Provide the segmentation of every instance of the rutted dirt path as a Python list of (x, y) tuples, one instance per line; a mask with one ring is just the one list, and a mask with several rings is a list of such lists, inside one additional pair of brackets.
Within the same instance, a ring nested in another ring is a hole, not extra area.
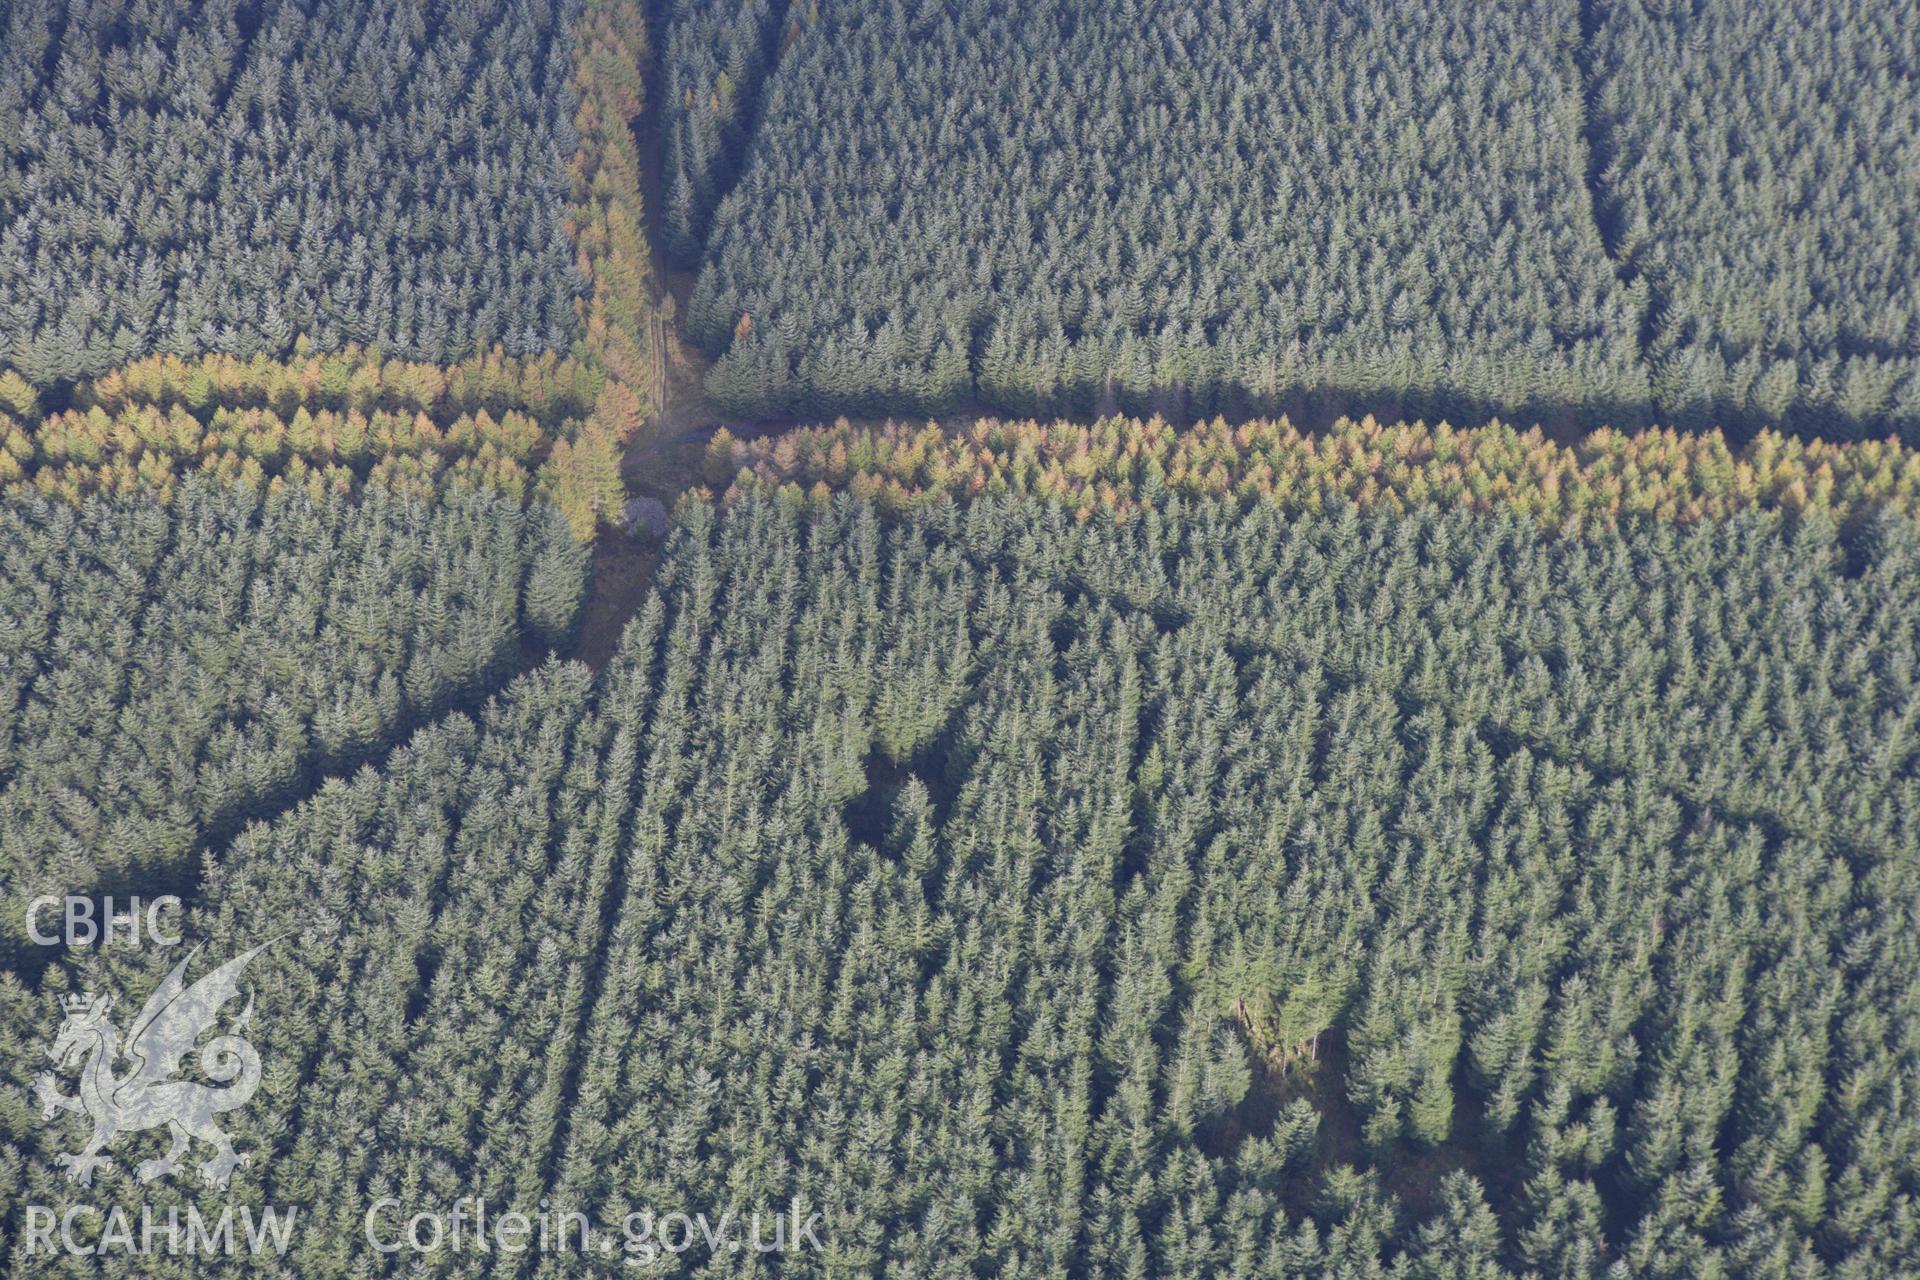
[[(630, 122), (640, 154), (640, 193), (648, 245), (652, 306), (666, 317), (668, 328), (664, 380), (654, 412), (626, 448), (620, 469), (628, 498), (647, 497), (659, 500), (670, 513), (682, 493), (702, 482), (701, 465), (707, 443), (722, 417), (704, 395), (703, 384), (709, 362), (701, 351), (685, 342), (681, 322), (693, 283), (692, 273), (671, 271), (657, 233), (657, 211), (664, 206), (664, 144), (655, 97), (661, 81), (657, 64), (659, 41), (655, 39), (655, 64), (642, 68), (647, 100), (639, 117)], [(613, 657), (626, 624), (644, 606), (659, 559), (660, 545), (649, 534), (604, 529), (595, 540), (584, 618), (572, 654), (598, 672)]]

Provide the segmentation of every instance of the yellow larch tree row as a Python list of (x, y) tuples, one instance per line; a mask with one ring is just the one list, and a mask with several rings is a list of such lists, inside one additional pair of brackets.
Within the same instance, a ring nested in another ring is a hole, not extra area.
[(649, 55), (641, 0), (588, 0), (575, 42), (576, 129), (581, 145), (570, 167), (575, 192), (567, 226), (590, 291), (582, 309), (585, 348), (595, 356), (606, 379), (581, 430), (554, 442), (544, 470), (549, 494), (583, 538), (617, 515), (625, 495), (619, 468), (623, 448), (659, 401), (663, 384), (664, 327), (656, 311), (640, 189), (640, 153), (629, 122), (640, 112), (644, 91), (639, 69)]
[(1718, 432), (1599, 430), (1570, 445), (1497, 422), (1473, 429), (1410, 423), (1383, 425), (1368, 417), (1309, 436), (1282, 418), (1232, 426), (1218, 419), (1181, 432), (1162, 420), (1105, 419), (1092, 423), (983, 420), (951, 434), (932, 424), (853, 427), (845, 421), (744, 442), (722, 429), (707, 449), (707, 478), (728, 501), (752, 492), (780, 492), (795, 500), (824, 501), (843, 488), (897, 510), (936, 498), (989, 492), (1051, 495), (1083, 521), (1097, 513), (1120, 520), (1174, 497), (1272, 503), (1292, 512), (1311, 513), (1343, 500), (1395, 512), (1426, 503), (1515, 511), (1549, 530), (1610, 526), (1636, 514), (1690, 523), (1750, 509), (1826, 513), (1846, 523), (1882, 510), (1920, 511), (1920, 452), (1892, 440), (1837, 443), (1764, 433), (1734, 447)]
[(202, 469), (260, 486), (288, 483), (345, 491), (370, 482), (430, 492), (445, 483), (482, 483), (524, 499), (536, 493), (556, 503), (582, 541), (617, 514), (623, 495), (619, 466), (623, 450), (658, 397), (660, 350), (638, 183), (639, 151), (628, 122), (639, 111), (646, 35), (638, 0), (589, 0), (574, 41), (579, 149), (568, 167), (573, 187), (566, 220), (588, 292), (578, 305), (583, 337), (570, 353), (514, 358), (496, 349), (449, 367), (384, 358), (378, 351), (352, 346), (320, 354), (300, 338), (288, 359), (152, 356), (73, 387), (68, 407), (48, 413), (35, 389), (13, 370), (0, 368), (0, 484), (76, 499), (90, 492), (148, 490), (169, 499), (180, 475)]

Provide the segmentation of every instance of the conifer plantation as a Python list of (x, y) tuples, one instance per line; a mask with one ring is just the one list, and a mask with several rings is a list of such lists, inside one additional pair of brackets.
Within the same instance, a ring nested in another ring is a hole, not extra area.
[(28, 480), (43, 493), (170, 491), (180, 472), (203, 469), (255, 484), (282, 473), (316, 488), (352, 489), (372, 473), (384, 483), (433, 488), (448, 476), (555, 503), (584, 542), (614, 518), (623, 500), (618, 461), (661, 391), (663, 336), (654, 309), (630, 120), (639, 110), (646, 32), (638, 0), (420, 6), (351, 0), (311, 8), (230, 0), (210, 6), (135, 1), (65, 6), (29, 0), (0, 11), (0, 486)]
[(355, 341), (410, 359), (446, 362), (497, 342), (515, 356), (565, 346), (576, 327), (572, 300), (584, 290), (560, 217), (573, 138), (569, 91), (572, 3), (414, 5), (348, 0), (305, 6), (223, 0), (207, 6), (136, 0), (75, 5), (20, 0), (0, 22), (0, 358), (34, 382), (72, 381), (153, 352), (280, 355), (303, 332), (324, 349)]
[(1634, 348), (1642, 298), (1618, 279), (1592, 220), (1579, 127), (1578, 6), (1570, 1), (1515, 8), (1456, 2), (1130, 5), (843, 3), (813, 5), (764, 93), (764, 118), (738, 184), (717, 211), (688, 322), (692, 337), (725, 354), (708, 385), (733, 411), (936, 412), (975, 396), (1016, 413), (1274, 408), (1304, 392), (1332, 392), (1429, 413), (1539, 412), (1558, 403), (1591, 406), (1590, 423), (1645, 420), (1648, 387)]
[[(1907, 517), (1884, 514), (1849, 542), (1826, 520), (1749, 513), (1688, 528), (1653, 520), (1557, 539), (1506, 513), (1282, 514), (1184, 502), (1114, 525), (1036, 498), (981, 498), (889, 518), (851, 497), (817, 511), (767, 498), (687, 511), (653, 600), (597, 683), (576, 665), (549, 666), (220, 850), (188, 918), (193, 939), (297, 937), (260, 962), (258, 1006), (302, 1010), (261, 1027), (262, 1053), (286, 1065), (235, 1127), (265, 1166), (243, 1195), (316, 1207), (287, 1275), (405, 1273), (356, 1245), (364, 1205), (384, 1193), (574, 1207), (613, 1228), (639, 1205), (818, 1209), (823, 1250), (759, 1259), (773, 1273), (1280, 1275), (1513, 1275), (1903, 1275), (1920, 1257), (1912, 1227), (1916, 962), (1914, 654), (1920, 614), (1920, 537)], [(104, 950), (50, 972), (46, 986), (140, 991), (168, 958)], [(456, 1274), (599, 1274), (598, 1260), (462, 1258)], [(21, 1153), (28, 1198), (60, 1194), (38, 1136)]]
[(1812, 5), (1801, 0), (1553, 0), (1495, 6), (1454, 0), (1191, 0), (1178, 4), (681, 0), (667, 7), (665, 74), (670, 83), (666, 224), (681, 261), (701, 263), (688, 332), (718, 358), (707, 387), (724, 408), (747, 416), (941, 414), (977, 402), (1014, 415), (1252, 415), (1304, 407), (1477, 423), (1493, 416), (1582, 427), (1663, 425), (1855, 438), (1920, 433), (1913, 180), (1920, 125), (1919, 49), (1905, 6), (1884, 0)]
[[(191, 879), (205, 844), (282, 807), (327, 774), (350, 771), (429, 717), (501, 682), (519, 664), (522, 640), (562, 643), (574, 626), (585, 584), (585, 555), (557, 513), (481, 492), (455, 493), (435, 503), (371, 491), (359, 503), (282, 488), (264, 496), (210, 478), (192, 477), (165, 508), (148, 495), (91, 498), (77, 508), (37, 497), (0, 503), (0, 618), (0, 845), (0, 891), (16, 908), (40, 893), (171, 891)], [(10, 909), (0, 939), (8, 954), (24, 942), (24, 916)]]
[(1920, 305), (1916, 305), (1915, 251), (1920, 242), (1920, 203), (1913, 199), (1913, 176), (1920, 164), (1920, 33), (1901, 6), (1874, 3), (1810, 4), (1790, 0), (1675, 6), (1632, 0), (1605, 6), (1592, 51), (1600, 213), (1625, 264), (1653, 286), (1648, 357), (1663, 419), (1680, 425), (1774, 426), (1836, 437), (1885, 430), (1920, 433)]
[[(80, 1280), (569, 1280), (610, 1275), (913, 1280), (1896, 1280), (1920, 1269), (1920, 24), (1891, 0), (105, 0), (0, 0), (0, 1274)], [(107, 899), (172, 900), (165, 937), (38, 936)]]

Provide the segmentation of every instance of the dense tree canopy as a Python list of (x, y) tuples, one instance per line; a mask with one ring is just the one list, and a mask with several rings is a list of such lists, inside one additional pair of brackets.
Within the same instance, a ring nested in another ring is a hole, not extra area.
[[(705, 653), (682, 705), (669, 652), (604, 995), (595, 1010), (560, 1188), (605, 1212), (634, 1205), (798, 1196), (828, 1213), (830, 1256), (781, 1270), (910, 1269), (920, 1274), (1367, 1275), (1397, 1255), (1431, 1274), (1462, 1253), (1545, 1275), (1779, 1273), (1897, 1274), (1915, 1265), (1912, 1069), (1920, 978), (1909, 923), (1915, 904), (1915, 529), (1895, 519), (1849, 550), (1822, 524), (1752, 519), (1546, 541), (1507, 515), (1307, 519), (1187, 509), (1113, 528), (1026, 500), (930, 509), (890, 532), (845, 506), (804, 525), (755, 503), (687, 536), (671, 594)], [(1303, 1060), (1343, 1041), (1334, 1107), (1301, 1106)], [(1478, 1175), (1420, 1186), (1435, 1159)]]
[[(1581, 132), (1578, 5), (1569, 0), (1519, 9), (1447, 1), (1337, 5), (1209, 0), (1177, 6), (973, 3), (957, 6), (826, 1), (783, 55), (739, 186), (720, 204), (688, 323), (694, 338), (727, 353), (708, 382), (722, 404), (758, 412), (932, 410), (975, 394), (1015, 411), (1264, 405), (1322, 389), (1418, 409), (1530, 410), (1592, 405), (1596, 420), (1643, 415), (1648, 390), (1634, 350), (1641, 300), (1617, 278), (1590, 215)], [(712, 66), (710, 40), (674, 75)]]
[(21, 0), (0, 11), (0, 360), (38, 385), (92, 375), (151, 352), (283, 355), (300, 333), (327, 349), (352, 341), (410, 358), (446, 363), (498, 343), (514, 355), (565, 348), (577, 329), (575, 299), (585, 288), (564, 224), (568, 161), (576, 149), (571, 31), (579, 0), (462, 0), (436, 5), (355, 0), (302, 4), (241, 0), (189, 5), (163, 0), (75, 4)]
[(661, 63), (664, 76), (659, 99), (664, 118), (666, 200), (661, 228), (667, 249), (682, 266), (697, 267), (713, 207), (736, 178), (736, 160), (744, 151), (760, 89), (777, 50), (773, 43), (788, 5), (770, 0), (674, 0), (665, 7), (668, 46)]
[(1654, 422), (1843, 437), (1920, 432), (1920, 314), (1913, 306), (1920, 50), (1903, 6), (1887, 0), (1484, 4), (1206, 0), (1176, 5), (1114, 4), (679, 0), (666, 10), (667, 229), (683, 261), (706, 249), (689, 331), (720, 358), (708, 386), (724, 407), (747, 414), (941, 412), (972, 399), (1019, 413), (1269, 413), (1287, 407), (1630, 427)]
[(1653, 284), (1655, 320), (1649, 356), (1662, 415), (1677, 424), (1776, 425), (1810, 434), (1849, 435), (1868, 429), (1920, 432), (1920, 239), (1920, 29), (1908, 5), (1892, 0), (1717, 0), (1697, 4), (1612, 0), (1600, 8), (1592, 57), (1596, 139), (1606, 163), (1600, 182), (1603, 209), (1627, 266)]
[[(199, 470), (254, 483), (281, 476), (319, 491), (350, 491), (368, 479), (430, 492), (450, 480), (551, 499), (585, 541), (623, 505), (618, 458), (661, 392), (667, 339), (653, 304), (631, 118), (640, 111), (647, 31), (636, 0), (582, 0), (555, 8), (458, 3), (449, 7), (182, 5), (16, 6), (0, 22), (23, 42), (1, 49), (0, 136), (0, 184), (0, 479), (75, 498), (99, 490), (169, 494), (181, 473)], [(228, 69), (218, 104), (205, 83), (209, 65)]]
[(144, 496), (90, 499), (78, 508), (29, 495), (0, 502), (0, 803), (0, 895), (10, 905), (0, 930), (0, 951), (10, 951), (23, 937), (21, 905), (35, 893), (127, 892), (189, 880), (203, 843), (297, 798), (321, 774), (354, 766), (423, 719), (502, 681), (518, 663), (522, 638), (565, 639), (573, 627), (585, 585), (585, 554), (552, 508), (456, 489), (431, 504), (369, 489), (358, 502), (285, 488), (267, 494), (196, 478), (183, 483), (171, 508)]
[[(1546, 0), (1510, 6), (1455, 0), (662, 0), (658, 81), (641, 0), (13, 0), (0, 14), (0, 1268), (25, 1274), (266, 1277), (699, 1275), (1396, 1280), (1870, 1280), (1920, 1274), (1920, 327), (1913, 303), (1918, 45), (1892, 0)], [(68, 1178), (83, 1126), (35, 1094), (68, 995), (113, 995), (120, 1027), (175, 962), (205, 967), (263, 942), (241, 1024), (263, 1063), (257, 1094), (223, 1121), (252, 1164), (223, 1192), (137, 1174), (165, 1133), (121, 1134), (91, 1187)], [(761, 440), (716, 433), (652, 581), (607, 666), (537, 660), (576, 630), (594, 529), (623, 502), (622, 448), (660, 404), (676, 359), (643, 229), (654, 215), (667, 256), (698, 269), (685, 317), (721, 407), (761, 415), (1003, 409), (1092, 420), (819, 426)], [(27, 1256), (26, 1206), (298, 1207), (286, 1257)], [(187, 947), (26, 948), (24, 902), (37, 893), (181, 893)], [(577, 1214), (608, 1248), (374, 1250), (366, 1214), (384, 1196), (401, 1211)], [(819, 1214), (818, 1250), (634, 1254), (632, 1214)], [(660, 133), (662, 209), (641, 209), (643, 108)], [(1663, 416), (1697, 432), (1560, 430)]]
[[(1331, 512), (1303, 520), (1178, 500), (1128, 523), (1074, 522), (1058, 503), (988, 497), (927, 505), (892, 523), (861, 502), (690, 507), (650, 605), (597, 685), (569, 666), (527, 676), (476, 721), (459, 715), (219, 852), (189, 918), (195, 940), (303, 939), (263, 956), (256, 994), (263, 1058), (283, 1065), (234, 1128), (266, 1160), (235, 1194), (313, 1214), (280, 1275), (405, 1274), (413, 1256), (372, 1254), (359, 1229), (373, 1197), (576, 1208), (617, 1232), (624, 1213), (804, 1205), (821, 1213), (822, 1253), (668, 1258), (668, 1273), (1304, 1276), (1889, 1276), (1914, 1270), (1920, 957), (1915, 951), (1920, 535), (1906, 517), (1882, 516), (1845, 542), (1824, 519), (1757, 516), (1546, 537), (1512, 514)], [(0, 979), (8, 1019), (31, 1018), (71, 985), (137, 993), (171, 958), (122, 948), (56, 965), (37, 993)], [(64, 1203), (49, 1132), (1, 1108), (23, 1196)], [(453, 1275), (603, 1274), (602, 1257), (445, 1256)]]

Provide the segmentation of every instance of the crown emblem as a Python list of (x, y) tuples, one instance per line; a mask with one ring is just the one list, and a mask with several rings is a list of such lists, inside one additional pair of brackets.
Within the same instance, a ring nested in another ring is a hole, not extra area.
[(90, 1010), (96, 998), (90, 993), (68, 994), (63, 999), (63, 1003), (68, 1013), (84, 1013)]

